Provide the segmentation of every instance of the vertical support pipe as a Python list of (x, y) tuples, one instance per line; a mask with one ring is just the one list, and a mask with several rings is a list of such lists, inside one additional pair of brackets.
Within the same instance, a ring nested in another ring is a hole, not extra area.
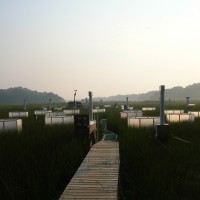
[(93, 111), (92, 113), (93, 107), (92, 96), (92, 92), (90, 91), (89, 91), (89, 120), (92, 121), (93, 119)]
[(166, 142), (168, 141), (169, 135), (169, 124), (166, 124), (165, 122), (164, 105), (164, 97), (165, 87), (166, 86), (162, 85), (160, 87), (160, 124), (157, 124), (156, 127), (156, 132), (155, 136), (156, 140), (158, 140), (165, 143)]
[(164, 97), (165, 87), (166, 86), (162, 85), (160, 87), (160, 125), (164, 125), (165, 124), (164, 111)]
[(127, 111), (129, 107), (128, 102), (128, 97), (126, 97), (126, 101)]
[(74, 96), (74, 107), (76, 110), (76, 94), (77, 90), (73, 90), (75, 91)]
[(185, 113), (188, 113), (189, 109), (189, 101), (190, 97), (186, 97), (186, 106)]

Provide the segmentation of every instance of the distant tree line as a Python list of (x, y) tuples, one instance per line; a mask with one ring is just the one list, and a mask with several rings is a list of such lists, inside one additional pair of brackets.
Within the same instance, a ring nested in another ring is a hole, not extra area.
[[(165, 85), (166, 90), (165, 91), (165, 99), (168, 100), (168, 99), (175, 100), (186, 100), (186, 97), (190, 97), (190, 100), (200, 100), (200, 83), (195, 83), (193, 84), (188, 86), (184, 88), (180, 86), (175, 87), (168, 89), (167, 90), (167, 85)], [(159, 85), (157, 91), (150, 91), (146, 93), (136, 94), (120, 95), (105, 97), (101, 97), (93, 98), (94, 101), (102, 101), (100, 100), (107, 101), (126, 101), (126, 97), (128, 97), (128, 100), (131, 101), (138, 101), (155, 100), (159, 100), (160, 91), (159, 90)]]
[(13, 87), (15, 88), (4, 89), (0, 89), (0, 104), (23, 104), (26, 99), (26, 103), (30, 104), (35, 103), (41, 103), (45, 102), (48, 103), (49, 101), (54, 102), (65, 102), (65, 100), (61, 97), (51, 92), (39, 92), (30, 90), (26, 88), (18, 87)]

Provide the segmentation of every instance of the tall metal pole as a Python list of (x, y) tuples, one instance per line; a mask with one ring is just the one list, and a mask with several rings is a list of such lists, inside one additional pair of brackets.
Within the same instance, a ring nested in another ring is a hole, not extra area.
[(164, 115), (165, 117), (164, 112), (164, 97), (165, 87), (166, 86), (162, 85), (160, 87), (160, 124), (163, 125), (165, 124), (165, 118)]
[(75, 97), (76, 99), (76, 94), (77, 90), (73, 90), (75, 91), (74, 96), (74, 107), (76, 107), (76, 102)]
[(169, 124), (165, 123), (164, 105), (164, 97), (165, 87), (166, 86), (162, 85), (160, 87), (160, 124), (157, 124), (156, 127), (156, 133), (155, 135), (157, 140), (160, 140), (162, 142), (167, 142), (169, 137)]
[(189, 107), (189, 101), (190, 97), (186, 97), (186, 108), (185, 112), (188, 113)]
[(89, 120), (92, 121), (93, 119), (93, 106), (92, 97), (92, 93), (93, 92), (89, 91)]
[(126, 97), (126, 101), (127, 111), (129, 107), (128, 102), (128, 97)]

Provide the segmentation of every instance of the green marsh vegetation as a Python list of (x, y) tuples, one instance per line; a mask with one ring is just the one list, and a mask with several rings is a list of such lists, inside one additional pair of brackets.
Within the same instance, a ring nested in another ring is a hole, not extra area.
[[(107, 129), (119, 135), (120, 159), (119, 184), (119, 196), (120, 200), (145, 199), (154, 200), (161, 199), (180, 200), (200, 199), (200, 161), (199, 157), (200, 153), (200, 119), (196, 119), (193, 123), (186, 122), (178, 124), (170, 124), (170, 139), (165, 145), (155, 141), (155, 128), (139, 128), (141, 129), (127, 127), (127, 119), (120, 119), (120, 114), (121, 108), (107, 108), (105, 113), (98, 113), (98, 120), (103, 119), (107, 119)], [(56, 126), (44, 127), (44, 118), (40, 117), (35, 121), (33, 113), (36, 107), (33, 105), (29, 107), (29, 118), (23, 120), (23, 131), (21, 134), (13, 133), (0, 134), (0, 199), (23, 199), (32, 199), (36, 200), (43, 199), (53, 200), (58, 198), (66, 186), (86, 155), (81, 145), (73, 137), (73, 126)], [(134, 102), (133, 106), (136, 110), (145, 107), (151, 107), (156, 106), (157, 110), (145, 112), (145, 115), (154, 116), (159, 116), (159, 102)], [(166, 109), (185, 109), (185, 102), (166, 102)], [(14, 108), (2, 107), (0, 111), (1, 118), (7, 118), (6, 112)], [(200, 106), (196, 101), (196, 106), (190, 108), (199, 112)], [(188, 142), (177, 140), (174, 137), (180, 138)], [(102, 130), (99, 126), (99, 138)], [(82, 112), (87, 112), (84, 108)]]
[[(119, 132), (120, 158), (120, 186), (119, 191), (120, 199), (124, 200), (125, 199), (146, 199), (159, 200), (161, 199), (180, 200), (200, 199), (200, 161), (199, 157), (200, 153), (200, 119), (197, 118), (193, 123), (186, 122), (170, 124), (170, 138), (167, 144), (163, 144), (155, 141), (155, 128), (139, 128), (141, 129), (127, 127), (123, 126)], [(167, 105), (167, 109), (184, 109), (185, 103), (181, 105), (177, 103), (174, 105)], [(147, 112), (146, 115), (159, 115), (159, 112)], [(200, 110), (199, 106), (196, 106), (194, 110)], [(176, 138), (182, 139), (182, 141), (177, 139)]]
[[(45, 127), (44, 122), (44, 116), (41, 116), (36, 120), (33, 113), (37, 108), (33, 106), (29, 110), (29, 117), (23, 119), (23, 130), (20, 134), (16, 132), (2, 133), (0, 135), (0, 199), (4, 200), (22, 200), (57, 199), (63, 191), (66, 186), (84, 158), (85, 154), (83, 148), (73, 137), (74, 129), (72, 125), (67, 125), (51, 126)], [(8, 111), (18, 110), (16, 106), (15, 108), (0, 109), (3, 110), (1, 118), (8, 118)]]

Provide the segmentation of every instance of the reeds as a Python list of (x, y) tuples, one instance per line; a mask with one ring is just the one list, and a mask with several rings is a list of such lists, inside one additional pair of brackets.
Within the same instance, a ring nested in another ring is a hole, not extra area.
[(0, 136), (0, 199), (4, 200), (22, 200), (57, 199), (60, 195), (81, 163), (85, 156), (82, 145), (81, 145), (73, 138), (74, 130), (72, 125), (62, 125), (45, 127), (42, 117), (37, 120), (36, 121), (32, 113), (28, 119), (23, 119), (23, 130), (21, 134), (14, 132), (1, 133)]
[[(175, 124), (170, 124), (170, 137), (168, 143), (164, 144), (160, 143), (155, 140), (155, 128), (133, 128), (127, 127), (127, 119), (120, 119), (120, 109), (110, 108), (105, 113), (98, 114), (98, 120), (103, 119), (107, 119), (107, 128), (118, 135), (119, 140), (120, 156), (119, 187), (119, 198), (122, 200), (143, 200), (195, 200), (200, 199), (200, 119), (196, 119), (193, 123), (187, 122)], [(75, 172), (86, 155), (83, 146), (75, 140), (73, 136), (74, 132), (73, 125), (51, 126), (45, 127), (43, 118), (41, 117), (35, 120), (32, 109), (28, 118), (23, 120), (23, 132), (20, 134), (16, 133), (0, 134), (0, 199), (13, 200), (36, 200), (45, 199), (49, 200), (58, 199), (61, 194)], [(188, 142), (181, 141), (175, 138), (179, 138)], [(101, 136), (100, 129), (99, 127), (99, 136)], [(178, 102), (175, 107), (179, 107)], [(5, 111), (3, 108), (3, 114), (5, 115)]]

